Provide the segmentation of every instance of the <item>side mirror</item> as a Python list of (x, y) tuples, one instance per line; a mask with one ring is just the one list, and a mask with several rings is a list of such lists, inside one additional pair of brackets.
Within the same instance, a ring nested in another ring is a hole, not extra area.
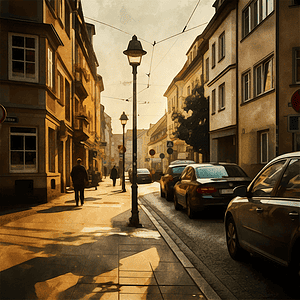
[(234, 196), (237, 196), (244, 197), (248, 196), (249, 193), (247, 191), (247, 186), (241, 185), (243, 186), (239, 186), (233, 189)]

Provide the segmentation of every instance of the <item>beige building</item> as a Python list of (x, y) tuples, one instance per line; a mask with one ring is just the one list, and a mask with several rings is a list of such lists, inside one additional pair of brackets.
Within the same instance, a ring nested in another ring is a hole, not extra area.
[[(202, 85), (204, 81), (203, 76), (203, 56), (199, 50), (203, 42), (204, 42), (202, 37), (198, 36), (189, 49), (186, 54), (187, 59), (185, 64), (178, 74), (175, 77), (164, 94), (167, 99), (167, 140), (173, 142), (173, 152), (170, 157), (170, 161), (178, 159), (197, 159), (194, 155), (192, 147), (188, 145), (183, 141), (175, 137), (174, 134), (178, 125), (172, 118), (173, 113), (179, 112), (185, 114), (183, 110), (185, 98), (192, 94), (193, 89), (198, 85)], [(200, 156), (200, 162), (201, 160), (201, 154)]]
[(10, 0), (0, 6), (0, 33), (2, 44), (0, 60), (0, 103), (6, 108), (8, 116), (6, 120), (1, 126), (1, 142), (0, 155), (3, 161), (0, 167), (0, 193), (1, 205), (9, 199), (11, 203), (28, 201), (33, 202), (44, 202), (63, 192), (71, 185), (70, 172), (77, 158), (82, 157), (84, 166), (92, 165), (96, 171), (99, 170), (100, 140), (100, 93), (104, 89), (102, 79), (96, 72), (98, 64), (91, 41), (96, 30), (93, 25), (85, 23), (80, 1), (35, 0), (29, 5), (24, 1)]
[[(148, 159), (149, 166), (148, 164), (148, 169), (152, 171), (152, 173), (159, 173), (164, 172), (169, 164), (169, 154), (167, 154), (167, 113), (156, 123), (151, 125), (148, 130), (147, 134), (149, 138), (148, 147), (148, 155), (149, 161)], [(154, 155), (150, 155), (150, 150), (154, 150)], [(165, 157), (161, 158), (161, 156), (162, 155)]]

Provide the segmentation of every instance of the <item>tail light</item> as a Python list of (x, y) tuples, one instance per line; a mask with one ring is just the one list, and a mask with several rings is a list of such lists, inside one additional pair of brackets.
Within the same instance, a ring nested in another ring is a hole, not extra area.
[(211, 194), (216, 192), (217, 191), (216, 188), (212, 187), (199, 187), (198, 189), (197, 187), (197, 192), (200, 194)]

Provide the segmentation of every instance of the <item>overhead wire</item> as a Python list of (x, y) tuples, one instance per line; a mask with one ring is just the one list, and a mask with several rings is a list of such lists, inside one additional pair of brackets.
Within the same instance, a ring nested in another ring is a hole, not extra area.
[(195, 7), (188, 20), (182, 32), (184, 32), (188, 25), (188, 24), (190, 21), (193, 15), (201, 0), (198, 0), (198, 1)]

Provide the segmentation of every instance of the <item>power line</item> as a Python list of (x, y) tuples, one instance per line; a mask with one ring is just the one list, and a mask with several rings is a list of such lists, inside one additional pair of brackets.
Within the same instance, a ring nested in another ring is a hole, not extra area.
[[(93, 21), (101, 24), (112, 28), (128, 35), (134, 36), (133, 35), (123, 30), (111, 25), (100, 21), (92, 18), (88, 17), (85, 16), (86, 19), (94, 20)], [(152, 45), (152, 43), (146, 40), (141, 38), (140, 36), (139, 39), (148, 43)]]
[(182, 32), (184, 32), (187, 27), (189, 22), (191, 19), (193, 15), (201, 0), (199, 0), (194, 9), (185, 26)]

